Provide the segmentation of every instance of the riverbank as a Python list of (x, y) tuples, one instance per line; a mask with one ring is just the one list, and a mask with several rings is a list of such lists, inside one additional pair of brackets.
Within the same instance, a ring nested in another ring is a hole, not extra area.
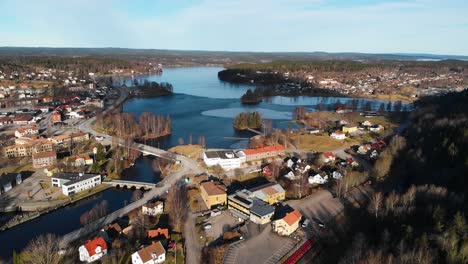
[[(41, 208), (41, 210), (35, 211), (29, 211), (27, 215), (22, 217), (18, 220), (15, 221), (15, 217), (1, 227), (0, 228), (0, 232), (14, 227), (39, 217), (43, 215), (47, 214), (59, 209), (75, 203), (79, 201), (101, 192), (111, 187), (110, 185), (102, 184), (87, 191), (82, 192), (61, 203), (54, 204), (47, 208)], [(55, 201), (49, 201), (52, 202), (57, 202)], [(9, 212), (14, 212), (13, 210)], [(20, 206), (23, 207), (25, 206)]]

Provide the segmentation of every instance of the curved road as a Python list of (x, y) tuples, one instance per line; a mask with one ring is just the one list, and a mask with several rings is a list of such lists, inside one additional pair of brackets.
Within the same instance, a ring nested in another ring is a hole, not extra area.
[[(110, 223), (119, 217), (124, 215), (135, 209), (140, 207), (152, 199), (165, 193), (181, 179), (185, 175), (191, 173), (200, 173), (206, 171), (198, 165), (197, 161), (181, 155), (176, 154), (160, 149), (143, 144), (135, 143), (131, 147), (146, 153), (165, 158), (170, 157), (180, 162), (181, 167), (177, 171), (173, 171), (160, 182), (157, 187), (145, 193), (142, 198), (106, 216), (84, 227), (71, 232), (63, 236), (60, 243), (63, 248), (71, 242), (79, 238), (90, 234), (100, 229), (105, 225)], [(83, 122), (80, 126), (81, 130), (92, 134), (96, 136), (100, 136), (111, 142), (116, 142), (120, 145), (125, 145), (125, 140), (117, 138), (95, 131), (91, 125), (97, 118), (93, 117)], [(119, 88), (120, 96), (113, 106), (103, 112), (105, 114), (121, 104), (126, 98), (129, 92), (123, 88)]]

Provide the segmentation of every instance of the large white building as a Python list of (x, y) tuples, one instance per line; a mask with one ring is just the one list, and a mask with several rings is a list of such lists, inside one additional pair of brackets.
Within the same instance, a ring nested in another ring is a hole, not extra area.
[(221, 150), (211, 151), (205, 151), (203, 155), (203, 159), (208, 167), (219, 165), (225, 170), (229, 170), (239, 168), (244, 161), (245, 163), (245, 154), (241, 151)]
[(88, 174), (78, 173), (80, 174), (72, 173), (59, 173), (52, 176), (52, 185), (56, 187), (61, 187), (63, 194), (68, 196), (74, 194), (78, 193), (85, 190), (90, 189), (96, 186), (101, 184), (101, 175), (92, 174)]

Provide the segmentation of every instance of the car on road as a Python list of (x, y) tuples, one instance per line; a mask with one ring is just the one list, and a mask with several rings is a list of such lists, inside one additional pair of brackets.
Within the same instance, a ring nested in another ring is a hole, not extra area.
[(325, 228), (325, 224), (320, 220), (317, 218), (313, 218), (314, 221), (319, 227), (324, 228)]
[(310, 222), (310, 219), (305, 219), (303, 223), (302, 224), (303, 229), (304, 228), (308, 226)]
[(212, 227), (213, 226), (209, 223), (208, 223), (204, 225), (204, 229), (211, 229)]

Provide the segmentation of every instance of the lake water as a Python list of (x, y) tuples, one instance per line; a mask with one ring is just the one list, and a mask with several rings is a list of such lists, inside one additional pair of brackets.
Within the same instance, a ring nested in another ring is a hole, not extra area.
[[(172, 135), (151, 141), (152, 145), (166, 149), (179, 144), (179, 138), (183, 139), (184, 143), (188, 143), (191, 134), (195, 144), (199, 136), (205, 136), (207, 147), (214, 148), (239, 148), (247, 145), (247, 140), (232, 138), (245, 138), (253, 135), (245, 132), (240, 133), (234, 130), (232, 126), (233, 118), (239, 113), (245, 111), (259, 111), (265, 119), (272, 119), (273, 126), (277, 128), (295, 127), (294, 123), (290, 123), (292, 113), (297, 106), (302, 106), (314, 111), (320, 103), (324, 109), (333, 109), (335, 104), (351, 102), (354, 98), (325, 97), (310, 97), (306, 96), (292, 97), (276, 96), (268, 99), (257, 105), (241, 105), (239, 98), (249, 89), (254, 87), (246, 85), (232, 85), (218, 80), (217, 73), (223, 68), (217, 67), (194, 67), (192, 68), (173, 68), (165, 69), (162, 75), (149, 75), (136, 77), (140, 82), (146, 79), (150, 81), (167, 82), (173, 84), (174, 92), (173, 96), (138, 99), (133, 99), (126, 102), (124, 106), (124, 112), (134, 113), (137, 117), (143, 112), (152, 112), (159, 115), (170, 116), (172, 120)], [(386, 107), (386, 102), (369, 99), (358, 99), (357, 109), (363, 109), (368, 102), (373, 110), (377, 110), (383, 102)], [(134, 80), (130, 77), (119, 77), (116, 81), (131, 86)]]
[[(241, 148), (246, 147), (248, 137), (253, 135), (248, 132), (238, 132), (233, 129), (232, 122), (235, 115), (243, 111), (258, 111), (267, 119), (272, 120), (273, 126), (278, 128), (295, 127), (290, 121), (292, 113), (297, 106), (303, 106), (313, 111), (319, 103), (326, 109), (332, 107), (336, 102), (344, 103), (349, 102), (353, 98), (317, 97), (287, 97), (279, 96), (271, 98), (257, 105), (242, 105), (238, 99), (252, 86), (227, 84), (218, 80), (217, 73), (223, 68), (215, 67), (196, 67), (192, 68), (175, 68), (165, 69), (163, 75), (138, 76), (140, 80), (146, 79), (159, 82), (170, 82), (174, 87), (175, 94), (171, 96), (142, 99), (132, 99), (124, 104), (124, 111), (139, 115), (143, 112), (149, 111), (159, 115), (169, 115), (172, 119), (172, 134), (163, 138), (149, 141), (152, 145), (167, 149), (178, 144), (179, 138), (183, 139), (185, 143), (189, 143), (189, 135), (191, 135), (195, 144), (199, 136), (204, 136), (208, 147), (219, 148)], [(108, 201), (110, 211), (114, 211), (124, 206), (131, 199), (131, 190), (108, 189), (101, 193), (88, 198), (77, 203), (42, 216), (36, 219), (6, 231), (0, 232), (0, 258), (10, 258), (13, 250), (20, 251), (25, 247), (29, 240), (41, 234), (51, 233), (62, 235), (80, 227), (79, 217), (85, 212), (103, 200)], [(159, 173), (154, 172), (152, 168), (152, 157), (141, 157), (136, 161), (134, 166), (124, 171), (122, 175), (122, 180), (134, 180), (146, 182), (157, 182), (161, 179)], [(359, 99), (358, 108), (363, 108), (366, 103), (370, 102), (373, 109), (377, 109), (382, 102), (368, 99)], [(134, 80), (130, 77), (115, 77), (116, 81), (130, 85)]]

